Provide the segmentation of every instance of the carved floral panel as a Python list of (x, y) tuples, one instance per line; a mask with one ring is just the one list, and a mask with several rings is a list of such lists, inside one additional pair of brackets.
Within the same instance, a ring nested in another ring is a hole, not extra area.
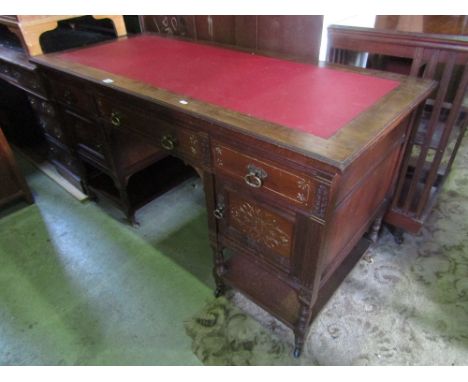
[(241, 199), (236, 196), (232, 195), (230, 199), (230, 222), (232, 226), (256, 242), (278, 253), (283, 256), (290, 256), (292, 239), (292, 222), (264, 208), (259, 206), (253, 202)]

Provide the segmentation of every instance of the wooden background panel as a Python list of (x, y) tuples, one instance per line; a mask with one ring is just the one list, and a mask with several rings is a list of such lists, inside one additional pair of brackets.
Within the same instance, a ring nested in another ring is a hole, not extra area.
[(280, 53), (300, 57), (307, 62), (314, 62), (318, 61), (323, 21), (323, 16), (258, 16), (258, 25), (257, 29), (258, 41), (258, 50), (263, 51), (279, 52)]
[(234, 46), (258, 53), (266, 53), (282, 57), (286, 57), (306, 62), (316, 63), (318, 60), (323, 22), (323, 16), (236, 16), (232, 15), (226, 16), (173, 16), (156, 15), (152, 16), (141, 16), (140, 21), (143, 32), (152, 32), (183, 37), (197, 41), (207, 41), (229, 46)]
[(468, 16), (464, 15), (387, 15), (376, 17), (375, 27), (381, 29), (388, 29), (409, 32), (414, 32), (440, 34), (468, 35)]

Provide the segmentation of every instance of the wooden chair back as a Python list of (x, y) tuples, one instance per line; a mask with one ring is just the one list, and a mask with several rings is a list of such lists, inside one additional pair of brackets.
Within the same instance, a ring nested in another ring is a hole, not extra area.
[(435, 94), (427, 101), (421, 117), (413, 119), (408, 143), (401, 169), (390, 211), (387, 217), (390, 223), (412, 232), (417, 232), (431, 209), (434, 198), (448, 174), (452, 165), (466, 129), (468, 105), (466, 93), (468, 77), (468, 36), (437, 35), (332, 25), (328, 30), (328, 41), (327, 60), (331, 63), (363, 66), (369, 68), (396, 72), (439, 81), (439, 85)]

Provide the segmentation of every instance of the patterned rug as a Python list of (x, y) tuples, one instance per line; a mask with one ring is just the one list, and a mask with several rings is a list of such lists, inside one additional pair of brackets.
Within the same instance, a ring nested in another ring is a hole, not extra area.
[(226, 297), (214, 300), (200, 313), (186, 322), (186, 332), (193, 340), (192, 349), (202, 362), (208, 365), (468, 365), (468, 138), (465, 138), (452, 171), (426, 225), (418, 235), (405, 235), (405, 243), (396, 245), (388, 230), (384, 228), (380, 240), (354, 268), (314, 321), (302, 357), (298, 360), (292, 359), (293, 336), (291, 331), (270, 315), (238, 293), (231, 291)]

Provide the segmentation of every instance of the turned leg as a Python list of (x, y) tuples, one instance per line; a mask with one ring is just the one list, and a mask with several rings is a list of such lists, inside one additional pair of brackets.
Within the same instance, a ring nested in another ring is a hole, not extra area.
[(132, 209), (128, 209), (126, 214), (128, 222), (135, 228), (139, 228), (140, 227), (140, 223), (136, 220), (135, 213), (136, 212)]
[(84, 179), (83, 178), (80, 182), (82, 190), (88, 196), (89, 200), (96, 202), (97, 202), (98, 198), (95, 192), (91, 190), (91, 189), (88, 184), (88, 182)]
[(375, 243), (379, 240), (378, 239), (379, 233), (382, 225), (383, 217), (384, 216), (381, 216), (377, 218), (372, 225), (370, 234), (370, 238), (374, 244)]
[(302, 303), (301, 306), (298, 320), (294, 330), (295, 341), (293, 355), (294, 358), (298, 358), (301, 356), (305, 342), (306, 337), (308, 329), (310, 318), (310, 310), (307, 304)]
[(217, 298), (221, 296), (225, 293), (226, 287), (222, 279), (222, 275), (224, 274), (226, 270), (224, 260), (223, 248), (213, 248), (214, 258), (214, 265), (213, 274), (216, 286), (214, 293), (215, 297)]
[(129, 198), (127, 190), (128, 182), (128, 178), (115, 180), (114, 179), (114, 183), (119, 192), (120, 198), (126, 218), (129, 224), (137, 229), (140, 225), (135, 216), (135, 210), (132, 205)]

